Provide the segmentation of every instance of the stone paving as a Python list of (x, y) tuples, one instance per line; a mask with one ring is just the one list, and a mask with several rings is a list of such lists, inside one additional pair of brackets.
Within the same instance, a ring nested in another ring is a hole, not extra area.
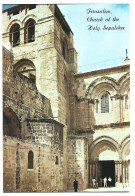
[(125, 188), (119, 187), (109, 187), (111, 188), (107, 187), (109, 188), (99, 187), (101, 188), (95, 189), (89, 188), (82, 191), (85, 192), (129, 192), (130, 190), (130, 188), (129, 187)]
[[(122, 188), (124, 187), (112, 187), (108, 188), (110, 187), (104, 188), (105, 187), (101, 187), (99, 188), (89, 188), (82, 190), (78, 190), (78, 192), (129, 192), (130, 191), (130, 187)], [(66, 192), (74, 192), (74, 190), (69, 190)]]

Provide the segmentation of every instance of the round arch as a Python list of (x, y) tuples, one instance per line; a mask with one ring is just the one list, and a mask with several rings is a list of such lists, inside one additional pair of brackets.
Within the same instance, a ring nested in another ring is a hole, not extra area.
[(37, 17), (33, 14), (31, 15), (26, 16), (22, 22), (22, 26), (25, 27), (26, 24), (29, 19), (36, 21), (34, 22), (37, 23)]
[(128, 137), (124, 138), (121, 144), (121, 149), (122, 159), (125, 160), (129, 160), (130, 152), (130, 136), (126, 136)]
[(28, 78), (34, 83), (36, 82), (36, 71), (34, 63), (30, 60), (28, 59), (23, 59), (19, 60), (15, 65), (14, 63), (14, 71), (18, 72), (22, 74)]
[(13, 67), (14, 67), (14, 71), (18, 71), (16, 72), (21, 71), (25, 70), (25, 67), (31, 69), (35, 69), (35, 65), (34, 64), (31, 60), (27, 59), (22, 59), (20, 60), (16, 63), (15, 63)]
[(119, 85), (121, 86), (123, 83), (125, 81), (130, 78), (130, 73), (129, 72), (125, 74), (118, 80)]
[(120, 91), (121, 95), (124, 95), (128, 93), (130, 88), (130, 79), (128, 78), (124, 81), (123, 82), (120, 87)]
[(15, 112), (10, 108), (4, 108), (3, 113), (3, 135), (6, 135), (14, 137), (21, 138), (21, 127), (20, 122)]
[[(103, 89), (108, 91), (110, 90), (114, 92), (115, 94), (119, 91), (119, 87), (117, 81), (114, 79), (106, 76), (104, 77), (98, 78), (93, 81), (88, 87), (86, 93), (85, 97), (86, 96), (90, 95), (88, 96), (92, 97), (90, 96), (94, 97), (96, 93), (96, 91), (97, 93), (99, 89), (100, 89), (104, 88)], [(101, 87), (102, 85), (102, 88)]]
[(20, 27), (21, 29), (22, 27), (22, 22), (20, 20), (16, 19), (12, 21), (11, 21), (8, 26), (7, 28), (7, 32), (9, 32), (11, 28), (14, 24), (18, 24)]
[(121, 154), (118, 142), (116, 142), (113, 138), (105, 136), (101, 136), (103, 137), (100, 137), (93, 141), (91, 145), (90, 143), (89, 150), (89, 156), (90, 160), (98, 161), (103, 160), (118, 160), (121, 156)]

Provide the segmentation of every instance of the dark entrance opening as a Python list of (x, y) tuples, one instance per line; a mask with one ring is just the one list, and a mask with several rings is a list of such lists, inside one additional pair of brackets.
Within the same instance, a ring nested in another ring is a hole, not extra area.
[(102, 179), (106, 177), (108, 180), (109, 176), (110, 176), (112, 180), (111, 185), (111, 186), (115, 186), (115, 165), (114, 161), (99, 161), (98, 167), (99, 169), (99, 173), (98, 171), (99, 177), (98, 175), (99, 179), (102, 178)]

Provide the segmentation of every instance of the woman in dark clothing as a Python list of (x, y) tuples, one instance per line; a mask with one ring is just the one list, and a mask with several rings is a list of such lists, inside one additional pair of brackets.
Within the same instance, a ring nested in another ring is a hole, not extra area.
[(78, 186), (78, 181), (75, 179), (73, 184), (75, 192), (77, 192)]

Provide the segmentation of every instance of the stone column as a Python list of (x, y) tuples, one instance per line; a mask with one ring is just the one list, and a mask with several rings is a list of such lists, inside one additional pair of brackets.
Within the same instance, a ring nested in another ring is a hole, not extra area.
[(128, 160), (128, 182), (130, 186), (130, 160)]
[(127, 161), (125, 163), (126, 169), (125, 167), (126, 171), (126, 183), (128, 183), (128, 172)]
[(95, 162), (93, 162), (93, 176), (91, 177), (95, 177)]
[(117, 161), (115, 161), (115, 183), (117, 183), (119, 178), (118, 177), (118, 166), (119, 166)]
[(123, 177), (122, 178), (122, 182), (125, 183), (125, 169), (124, 160), (122, 163), (122, 171)]
[(115, 161), (115, 180), (116, 186), (120, 186), (120, 182), (121, 184), (123, 180), (122, 175), (123, 171), (122, 162), (120, 161)]
[(24, 27), (22, 28), (20, 28), (20, 44), (24, 44)]
[(98, 179), (98, 163), (96, 161), (95, 165), (96, 163), (95, 167), (96, 165), (96, 182)]
[(92, 162), (90, 162), (89, 167), (90, 172), (89, 170), (90, 173), (89, 176), (89, 183), (91, 183), (92, 175)]
[(120, 184), (121, 180), (121, 163), (119, 161), (118, 166), (118, 181)]

